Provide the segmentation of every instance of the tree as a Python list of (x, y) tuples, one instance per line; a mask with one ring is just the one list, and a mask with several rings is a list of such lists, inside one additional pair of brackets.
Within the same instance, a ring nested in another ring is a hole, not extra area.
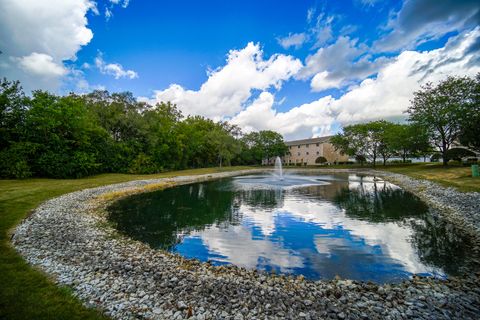
[(435, 86), (431, 83), (422, 86), (420, 90), (415, 92), (410, 106), (407, 111), (409, 115), (409, 120), (414, 123), (427, 129), (432, 143), (442, 152), (443, 164), (447, 165), (448, 160), (447, 155), (448, 150), (461, 133), (462, 124), (462, 120), (474, 116), (472, 112), (471, 106), (473, 99), (472, 88), (475, 88), (475, 81), (467, 77), (449, 77)]
[(82, 98), (74, 95), (59, 97), (43, 91), (35, 91), (26, 118), (26, 127), (28, 131), (25, 136), (28, 141), (39, 146), (32, 165), (40, 175), (60, 178), (85, 176), (98, 172), (100, 165), (96, 157), (103, 152), (102, 143), (108, 137), (105, 131), (100, 128), (88, 112)]
[(391, 149), (395, 151), (402, 159), (405, 164), (407, 157), (412, 156), (422, 155), (431, 150), (427, 132), (424, 128), (414, 124), (392, 124), (386, 133), (386, 139)]
[(25, 113), (26, 113), (29, 100), (25, 96), (19, 82), (18, 81), (12, 82), (8, 81), (5, 77), (4, 79), (0, 79), (0, 151), (8, 147), (13, 142), (19, 141), (24, 130)]
[(280, 156), (284, 156), (288, 152), (288, 148), (285, 144), (282, 135), (276, 132), (267, 130), (265, 131), (253, 132), (248, 134), (243, 137), (243, 141), (249, 149), (251, 156), (256, 163), (260, 163), (264, 159), (268, 160), (273, 157)]
[(396, 153), (396, 149), (392, 146), (390, 136), (391, 136), (391, 132), (394, 128), (396, 124), (382, 120), (379, 121), (371, 122), (370, 125), (374, 133), (374, 137), (379, 140), (379, 153), (383, 160), (383, 165), (385, 166), (388, 159)]
[(385, 164), (387, 159), (393, 154), (389, 147), (385, 138), (385, 132), (391, 124), (383, 120), (346, 126), (343, 130), (343, 132), (332, 137), (330, 141), (337, 151), (350, 156), (361, 156), (368, 157), (372, 162), (374, 167), (378, 157), (382, 155)]
[(462, 145), (478, 152), (480, 152), (480, 72), (475, 78), (475, 85), (471, 88), (472, 92), (472, 98), (471, 103), (464, 107), (466, 108), (464, 115), (461, 120), (461, 127), (459, 136), (459, 140)]
[(281, 156), (288, 150), (281, 135), (272, 131), (255, 132), (242, 138), (240, 128), (227, 122), (218, 122), (198, 116), (189, 116), (185, 118), (177, 107), (169, 102), (162, 102), (154, 106), (138, 101), (130, 92), (112, 93), (105, 91), (95, 91), (89, 94), (60, 96), (43, 91), (34, 91), (32, 98), (25, 97), (18, 82), (13, 82), (3, 79), (0, 83), (0, 177), (26, 178), (33, 175), (58, 178), (77, 177), (103, 172), (153, 173), (165, 170), (198, 167), (221, 166), (235, 164), (250, 164), (259, 163), (264, 157)]

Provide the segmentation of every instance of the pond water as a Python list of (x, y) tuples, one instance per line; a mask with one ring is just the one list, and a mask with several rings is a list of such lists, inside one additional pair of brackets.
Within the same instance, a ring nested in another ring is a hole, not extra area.
[(147, 243), (152, 247), (168, 250), (189, 258), (194, 258), (217, 265), (228, 264), (285, 274), (303, 275), (310, 279), (331, 279), (338, 275), (342, 278), (373, 281), (379, 283), (396, 282), (416, 274), (431, 275), (439, 277), (456, 274), (465, 264), (471, 242), (451, 225), (438, 218), (419, 198), (390, 183), (374, 177), (351, 174), (315, 175), (289, 174), (282, 180), (266, 174), (230, 178), (174, 187), (166, 190), (136, 195), (120, 200), (109, 207), (109, 217), (118, 230), (137, 240)]

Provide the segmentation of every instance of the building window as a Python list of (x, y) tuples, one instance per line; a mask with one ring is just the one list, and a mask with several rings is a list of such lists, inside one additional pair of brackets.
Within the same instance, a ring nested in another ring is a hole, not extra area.
[(309, 152), (306, 152), (306, 155), (309, 155)]
[(298, 147), (299, 149), (301, 145), (298, 145)]
[(318, 156), (320, 154), (318, 150), (316, 153)]
[(299, 151), (297, 155), (300, 156), (300, 152)]
[(316, 146), (319, 147), (319, 143), (316, 143)]

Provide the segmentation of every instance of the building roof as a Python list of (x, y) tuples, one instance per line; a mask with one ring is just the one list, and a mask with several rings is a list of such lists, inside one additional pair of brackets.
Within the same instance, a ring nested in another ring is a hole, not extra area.
[(324, 143), (329, 141), (332, 136), (323, 136), (325, 137), (321, 137), (306, 139), (299, 140), (287, 141), (284, 143), (288, 146), (299, 145), (307, 144)]

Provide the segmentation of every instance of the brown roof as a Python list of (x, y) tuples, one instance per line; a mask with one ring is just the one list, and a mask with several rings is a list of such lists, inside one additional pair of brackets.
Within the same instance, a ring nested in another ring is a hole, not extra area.
[(321, 137), (306, 139), (299, 140), (287, 141), (284, 143), (288, 146), (297, 145), (311, 144), (328, 142), (332, 136), (323, 136), (325, 137)]

